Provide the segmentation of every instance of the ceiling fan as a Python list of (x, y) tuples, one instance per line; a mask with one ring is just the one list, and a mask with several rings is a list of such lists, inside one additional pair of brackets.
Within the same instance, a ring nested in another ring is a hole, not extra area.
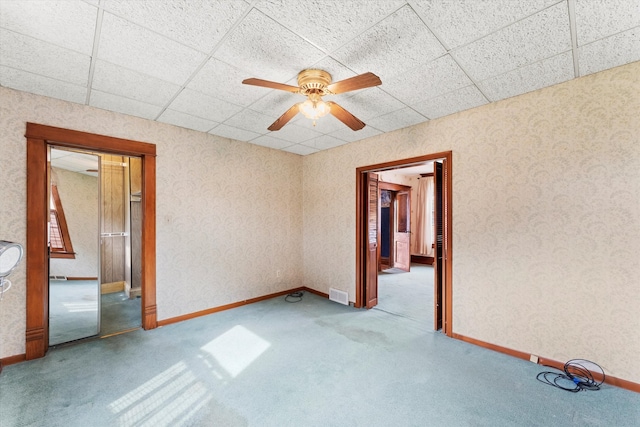
[(315, 125), (315, 120), (330, 113), (354, 131), (362, 129), (366, 124), (336, 103), (331, 101), (324, 102), (321, 97), (328, 94), (338, 94), (379, 85), (382, 83), (379, 77), (370, 72), (333, 83), (331, 76), (327, 71), (316, 69), (305, 69), (298, 74), (298, 87), (294, 86), (255, 78), (246, 79), (241, 83), (245, 84), (282, 90), (307, 96), (307, 100), (294, 105), (267, 128), (271, 131), (276, 131), (280, 129), (287, 123), (299, 112), (313, 120)]

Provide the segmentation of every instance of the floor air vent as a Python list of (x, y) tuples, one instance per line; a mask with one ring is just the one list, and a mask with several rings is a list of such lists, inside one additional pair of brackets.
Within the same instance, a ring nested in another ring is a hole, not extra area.
[(348, 297), (348, 293), (343, 291), (332, 288), (330, 288), (329, 299), (336, 302), (346, 305), (349, 305)]

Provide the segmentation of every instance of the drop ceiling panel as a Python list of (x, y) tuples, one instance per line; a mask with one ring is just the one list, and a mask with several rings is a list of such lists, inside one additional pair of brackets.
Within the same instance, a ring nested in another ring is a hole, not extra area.
[(125, 97), (155, 105), (162, 106), (166, 105), (180, 89), (179, 85), (163, 81), (157, 78), (153, 77), (112, 64), (101, 60), (97, 60), (95, 66), (92, 87), (97, 90)]
[(260, 134), (264, 134), (270, 132), (266, 129), (275, 121), (275, 118), (249, 109), (245, 109), (226, 120), (224, 124), (235, 127), (251, 131)]
[(409, 6), (405, 6), (337, 51), (333, 56), (337, 59), (351, 68), (358, 73), (373, 72), (379, 76), (383, 81), (408, 69), (412, 69), (444, 54), (445, 50), (416, 14)]
[(582, 46), (592, 42), (624, 31), (632, 28), (640, 26), (640, 2), (637, 0), (616, 0), (615, 2), (584, 0), (576, 0), (575, 6), (577, 37), (578, 46)]
[(316, 138), (306, 141), (302, 145), (314, 148), (317, 150), (324, 150), (337, 147), (346, 144), (347, 142), (331, 136), (327, 135), (323, 135)]
[(185, 113), (216, 122), (223, 122), (235, 114), (242, 110), (242, 107), (223, 100), (188, 89), (184, 89), (171, 103), (169, 107), (173, 110)]
[(434, 32), (439, 35), (448, 48), (452, 49), (471, 42), (507, 26), (558, 2), (558, 0), (530, 0), (524, 1), (502, 0), (485, 1), (471, 0), (444, 1), (440, 0), (415, 0), (410, 2), (414, 8)]
[(96, 26), (97, 8), (82, 1), (50, 1), (0, 1), (0, 27), (8, 29), (68, 49), (87, 55), (91, 55), (93, 47), (93, 38)]
[(354, 131), (344, 125), (341, 129), (331, 133), (330, 136), (334, 137), (341, 140), (348, 142), (354, 142), (363, 139), (379, 135), (384, 132), (373, 127), (369, 124), (364, 128), (358, 131)]
[(243, 0), (209, 2), (209, 1), (175, 0), (170, 2), (153, 0), (103, 0), (103, 7), (112, 13), (180, 43), (208, 54), (233, 26), (238, 19), (247, 11), (249, 4)]
[(300, 144), (296, 144), (291, 146), (283, 148), (282, 150), (285, 151), (300, 155), (306, 155), (314, 153), (320, 150), (313, 148)]
[[(157, 0), (16, 1), (0, 0), (0, 85), (24, 91), (121, 112), (216, 135), (304, 154), (359, 140), (571, 79), (640, 59), (640, 3), (636, 0), (454, 0), (227, 0), (223, 1)], [(281, 131), (270, 132), (266, 129), (289, 108), (305, 98), (288, 92), (241, 84), (242, 80), (253, 77), (297, 86), (297, 73), (309, 67), (328, 71), (335, 82), (370, 71), (382, 78), (382, 86), (323, 97), (339, 104), (366, 123), (366, 128), (354, 132), (330, 114), (314, 122), (298, 114)], [(572, 48), (571, 31), (576, 32), (577, 46)]]
[(221, 124), (212, 129), (210, 133), (228, 138), (233, 139), (240, 141), (249, 141), (256, 138), (260, 136), (261, 134), (253, 132), (244, 129), (236, 128), (225, 124)]
[(581, 75), (586, 75), (625, 64), (640, 60), (640, 26), (636, 28), (599, 40), (578, 48), (580, 69)]
[(0, 29), (0, 64), (9, 67), (21, 70), (86, 87), (87, 83), (90, 64), (90, 57), (77, 52), (7, 30)]
[(491, 101), (495, 101), (507, 98), (548, 86), (560, 83), (569, 80), (574, 77), (573, 60), (572, 52), (566, 52), (547, 59), (537, 62), (480, 82), (479, 86)]
[(247, 106), (264, 96), (269, 90), (265, 88), (247, 85), (238, 86), (242, 81), (249, 77), (246, 72), (234, 67), (214, 58), (210, 58), (206, 63), (199, 71), (190, 82), (187, 87), (196, 91), (216, 97), (226, 99), (233, 99), (235, 104)]
[(450, 55), (445, 55), (427, 64), (410, 70), (391, 79), (384, 84), (383, 89), (389, 91), (400, 100), (407, 104), (412, 105), (420, 101), (437, 97), (438, 96), (472, 84), (471, 80), (451, 57)]
[(478, 90), (476, 86), (471, 85), (425, 101), (414, 105), (413, 108), (426, 117), (433, 119), (441, 117), (461, 111), (476, 107), (487, 103), (485, 96)]
[(72, 102), (79, 103), (84, 103), (87, 91), (86, 87), (80, 86), (31, 73), (2, 66), (0, 66), (0, 85), (6, 87)]
[(167, 109), (159, 116), (158, 121), (178, 126), (203, 132), (207, 132), (218, 125), (218, 123), (210, 120), (205, 119), (170, 109)]
[(405, 1), (391, 0), (379, 1), (361, 0), (344, 2), (332, 1), (311, 1), (285, 0), (277, 2), (263, 0), (256, 4), (256, 8), (260, 10), (321, 49), (328, 51), (334, 50), (355, 37), (360, 33), (401, 6)]
[(94, 90), (91, 93), (89, 105), (107, 110), (118, 112), (130, 115), (144, 118), (152, 120), (156, 118), (163, 108), (157, 106), (138, 101), (120, 96)]
[(280, 139), (267, 135), (263, 135), (251, 141), (254, 144), (264, 146), (269, 148), (278, 149), (282, 149), (286, 147), (293, 145), (291, 142)]
[(250, 73), (250, 77), (254, 77), (281, 82), (286, 81), (296, 76), (299, 71), (316, 62), (324, 56), (323, 52), (262, 13), (254, 9), (246, 17), (241, 24), (230, 33), (228, 38), (224, 40), (214, 55), (218, 59), (231, 64)]
[(355, 92), (355, 95), (348, 97), (335, 97), (338, 104), (365, 122), (371, 118), (380, 116), (405, 107), (404, 104), (377, 87)]
[(423, 122), (428, 119), (412, 109), (408, 107), (370, 120), (370, 125), (384, 132), (389, 132)]
[(568, 24), (569, 18), (566, 3), (559, 3), (532, 16), (454, 51), (453, 55), (474, 80), (479, 81), (558, 54), (571, 49), (571, 38)]
[(308, 127), (300, 126), (294, 123), (289, 123), (277, 132), (273, 132), (270, 136), (288, 141), (292, 143), (300, 143), (311, 139), (317, 137), (322, 134)]
[(185, 46), (144, 28), (124, 20), (109, 13), (105, 12), (103, 17), (98, 58), (120, 66), (176, 84), (182, 84), (192, 75), (195, 70), (205, 59), (205, 55)]

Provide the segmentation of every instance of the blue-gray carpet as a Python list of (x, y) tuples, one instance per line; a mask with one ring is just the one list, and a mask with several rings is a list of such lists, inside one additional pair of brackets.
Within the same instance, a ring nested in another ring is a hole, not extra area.
[(7, 366), (0, 376), (0, 425), (4, 426), (421, 426), (637, 426), (640, 419), (640, 394), (605, 385), (600, 391), (569, 393), (540, 383), (535, 379), (543, 367), (442, 336), (414, 319), (377, 310), (356, 310), (306, 292), (301, 302), (289, 303), (280, 297), (148, 331), (138, 331), (54, 349), (43, 359)]

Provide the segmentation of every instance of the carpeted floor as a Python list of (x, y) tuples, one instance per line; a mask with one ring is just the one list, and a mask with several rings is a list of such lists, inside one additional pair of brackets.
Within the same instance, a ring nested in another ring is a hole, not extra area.
[(412, 264), (409, 273), (398, 269), (386, 270), (378, 274), (378, 304), (374, 309), (405, 317), (412, 319), (429, 328), (433, 328), (434, 308), (434, 271), (432, 266), (417, 264)]
[(605, 385), (600, 391), (569, 393), (537, 382), (536, 375), (544, 369), (538, 365), (451, 339), (408, 317), (391, 314), (381, 310), (358, 310), (306, 292), (299, 303), (288, 303), (280, 297), (147, 331), (139, 331), (52, 349), (45, 358), (4, 367), (0, 380), (0, 423), (2, 427), (33, 426), (363, 426), (637, 426), (640, 415), (640, 394)]

